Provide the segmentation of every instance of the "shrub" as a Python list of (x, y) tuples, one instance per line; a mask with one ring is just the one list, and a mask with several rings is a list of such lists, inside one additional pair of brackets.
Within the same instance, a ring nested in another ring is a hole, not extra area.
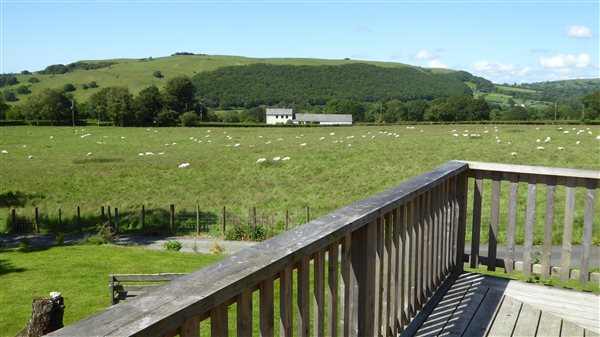
[(179, 241), (175, 240), (171, 240), (164, 243), (163, 246), (166, 250), (173, 251), (180, 251), (182, 247), (182, 243)]
[(39, 79), (35, 77), (32, 77), (28, 79), (28, 82), (34, 84), (32, 83), (37, 83), (41, 81)]
[(214, 240), (212, 245), (209, 250), (214, 254), (217, 255), (223, 254), (225, 250), (225, 248), (221, 245), (220, 245), (218, 241)]
[(17, 86), (16, 92), (19, 94), (26, 95), (31, 93), (31, 92), (28, 87), (28, 86), (23, 85), (18, 87)]
[(226, 240), (239, 241), (262, 241), (274, 235), (274, 233), (265, 227), (261, 225), (244, 224), (240, 224), (228, 229), (226, 235)]
[(198, 115), (196, 113), (192, 112), (184, 112), (179, 118), (183, 126), (187, 127), (191, 127), (196, 126), (199, 119)]
[(68, 83), (64, 85), (63, 90), (66, 92), (72, 92), (76, 90), (75, 86), (73, 84), (69, 83)]
[(88, 235), (84, 237), (82, 241), (80, 241), (80, 244), (85, 245), (101, 245), (110, 243), (106, 241), (105, 240), (105, 239), (100, 236), (96, 234), (94, 235)]
[(162, 71), (157, 71), (159, 70), (155, 71), (154, 71), (152, 75), (157, 78), (162, 78), (164, 77), (161, 72)]
[(105, 243), (111, 243), (115, 237), (117, 235), (116, 234), (110, 223), (106, 222), (105, 223), (99, 224), (97, 226), (97, 234), (104, 242)]
[(19, 248), (24, 249), (29, 247), (30, 245), (30, 239), (26, 237), (22, 237), (24, 238), (19, 239)]
[(172, 110), (162, 110), (156, 117), (156, 124), (159, 126), (176, 126), (178, 121), (178, 117), (179, 117), (177, 112)]
[(64, 243), (64, 233), (60, 232), (58, 232), (55, 237), (56, 243), (58, 245), (63, 245)]

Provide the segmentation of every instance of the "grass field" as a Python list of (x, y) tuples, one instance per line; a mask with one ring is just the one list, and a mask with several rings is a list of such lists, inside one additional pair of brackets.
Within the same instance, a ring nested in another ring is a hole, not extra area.
[(66, 310), (63, 324), (67, 325), (100, 311), (110, 306), (108, 287), (108, 273), (137, 273), (190, 272), (219, 260), (222, 256), (147, 250), (142, 248), (109, 246), (56, 246), (43, 248), (17, 249), (4, 249), (0, 251), (0, 336), (13, 336), (27, 324), (31, 314), (31, 303), (34, 297), (46, 296), (52, 291), (61, 291), (65, 300)]
[[(600, 127), (588, 127), (528, 126), (499, 126), (496, 133), (493, 126), (474, 125), (396, 126), (369, 126), (310, 128), (162, 128), (158, 129), (101, 127), (78, 128), (75, 135), (70, 127), (1, 127), (0, 148), (7, 152), (0, 155), (1, 183), (0, 194), (3, 198), (2, 225), (7, 223), (11, 205), (7, 205), (7, 194), (19, 192), (22, 198), (16, 201), (19, 214), (31, 215), (36, 205), (42, 214), (55, 213), (58, 208), (72, 212), (79, 204), (82, 214), (97, 212), (101, 204), (117, 207), (123, 212), (129, 209), (138, 209), (142, 203), (148, 208), (168, 208), (168, 204), (176, 204), (179, 209), (219, 209), (224, 205), (230, 210), (247, 211), (250, 207), (282, 211), (310, 206), (312, 218), (342, 207), (400, 183), (451, 160), (466, 160), (599, 170), (600, 142), (594, 138), (600, 133)], [(287, 157), (291, 160), (257, 164), (258, 158)], [(479, 138), (465, 137), (461, 134), (480, 134)], [(185, 169), (177, 168), (182, 162), (191, 164)], [(540, 138), (545, 150), (536, 150)], [(452, 137), (452, 130), (457, 130), (459, 137)], [(547, 137), (551, 137), (549, 144), (542, 141)], [(594, 230), (595, 243), (599, 234)]]
[[(31, 84), (29, 89), (32, 93), (28, 95), (17, 94), (17, 98), (23, 101), (45, 88), (63, 88), (65, 84), (72, 83), (77, 89), (72, 93), (79, 102), (84, 102), (94, 93), (104, 87), (111, 86), (125, 86), (135, 95), (143, 89), (153, 84), (160, 88), (172, 77), (184, 75), (192, 77), (196, 73), (215, 70), (220, 67), (246, 65), (258, 63), (267, 63), (277, 65), (338, 65), (354, 63), (362, 63), (373, 64), (383, 67), (414, 67), (403, 63), (342, 60), (311, 59), (301, 58), (249, 58), (237, 56), (228, 56), (211, 55), (207, 56), (176, 56), (136, 59), (114, 59), (101, 61), (117, 63), (109, 67), (92, 70), (82, 70), (56, 75), (46, 75), (34, 73), (29, 75), (15, 75), (20, 83), (5, 88), (15, 90), (18, 86), (30, 84), (28, 80), (32, 77), (39, 79), (38, 83)], [(96, 81), (100, 88), (92, 88), (84, 90), (82, 86), (91, 82)], [(154, 71), (160, 71), (164, 77), (159, 79), (153, 76)], [(44, 69), (27, 69), (32, 72)], [(90, 63), (95, 63), (100, 61), (83, 61)]]

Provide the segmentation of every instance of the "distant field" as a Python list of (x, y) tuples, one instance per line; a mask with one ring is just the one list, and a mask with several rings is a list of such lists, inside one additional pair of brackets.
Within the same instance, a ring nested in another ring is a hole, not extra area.
[[(44, 69), (27, 69), (34, 74), (28, 75), (16, 75), (20, 83), (6, 88), (14, 89), (22, 85), (30, 85), (28, 81), (32, 76), (40, 79), (38, 83), (31, 84), (30, 89), (33, 94), (25, 95), (16, 94), (19, 99), (26, 100), (28, 96), (35, 94), (45, 88), (62, 88), (67, 83), (73, 84), (77, 90), (73, 92), (75, 98), (80, 102), (84, 102), (95, 92), (106, 86), (126, 86), (135, 95), (143, 89), (154, 84), (161, 89), (168, 79), (176, 76), (185, 75), (192, 77), (196, 73), (214, 70), (221, 67), (265, 63), (280, 65), (339, 65), (359, 62), (377, 65), (383, 67), (414, 67), (409, 65), (399, 63), (344, 60), (307, 59), (297, 58), (248, 58), (236, 56), (226, 56), (211, 55), (207, 56), (178, 56), (137, 59), (115, 59), (102, 61), (118, 63), (106, 68), (91, 70), (81, 70), (59, 75), (43, 75), (32, 72)], [(84, 90), (81, 85), (96, 81), (99, 87)], [(164, 77), (159, 79), (153, 76), (154, 71), (160, 71)], [(83, 61), (91, 64), (99, 61)]]
[(509, 86), (499, 85), (495, 85), (496, 87), (497, 88), (502, 90), (515, 92), (530, 93), (536, 93), (541, 92), (531, 89), (521, 88)]
[[(23, 212), (31, 214), (36, 204), (42, 213), (55, 212), (59, 207), (72, 213), (79, 204), (83, 213), (98, 212), (99, 205), (110, 205), (121, 210), (138, 209), (142, 203), (148, 207), (167, 208), (170, 203), (193, 211), (197, 204), (203, 209), (227, 206), (228, 210), (246, 211), (251, 207), (281, 211), (309, 206), (313, 217), (324, 214), (396, 185), (450, 160), (467, 160), (600, 170), (600, 142), (594, 139), (600, 132), (600, 127), (580, 127), (586, 132), (578, 136), (572, 127), (542, 126), (499, 126), (496, 134), (493, 126), (473, 125), (446, 125), (408, 127), (395, 125), (311, 128), (162, 128), (156, 129), (105, 127), (78, 128), (76, 135), (69, 127), (1, 127), (0, 148), (9, 153), (0, 155), (1, 179), (0, 195), (6, 196), (9, 191), (20, 192), (26, 196)], [(291, 157), (289, 161), (263, 165), (256, 164), (258, 158)], [(543, 144), (546, 150), (537, 150), (536, 139), (552, 138), (551, 143)], [(10, 207), (1, 209), (1, 225), (6, 223)], [(481, 138), (462, 137), (463, 134), (480, 134)], [(177, 168), (182, 163), (191, 163), (188, 169)], [(452, 137), (452, 129), (458, 130), (459, 137)], [(148, 151), (155, 155), (138, 155)]]

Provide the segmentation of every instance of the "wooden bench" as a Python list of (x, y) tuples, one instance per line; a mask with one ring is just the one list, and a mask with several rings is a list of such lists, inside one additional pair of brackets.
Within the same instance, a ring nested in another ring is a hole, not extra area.
[(135, 297), (151, 289), (171, 281), (179, 276), (186, 275), (185, 273), (161, 273), (157, 274), (109, 274), (109, 287), (112, 305), (116, 304), (120, 301), (130, 297)]

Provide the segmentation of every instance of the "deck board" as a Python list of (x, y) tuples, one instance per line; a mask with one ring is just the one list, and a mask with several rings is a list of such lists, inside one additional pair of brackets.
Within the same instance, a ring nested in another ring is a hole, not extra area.
[(592, 294), (550, 287), (477, 274), (464, 273), (455, 282), (418, 330), (415, 336), (563, 336), (598, 336), (600, 328), (600, 296)]

